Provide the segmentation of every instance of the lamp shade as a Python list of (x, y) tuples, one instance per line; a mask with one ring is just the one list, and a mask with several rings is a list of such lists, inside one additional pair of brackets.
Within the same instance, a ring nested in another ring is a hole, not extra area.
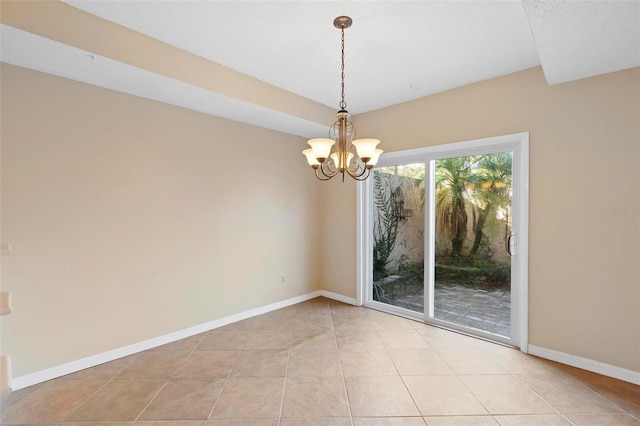
[(357, 139), (352, 142), (352, 145), (355, 146), (359, 157), (366, 162), (375, 155), (376, 146), (381, 142), (377, 139)]
[(375, 149), (375, 151), (373, 155), (369, 161), (367, 163), (368, 168), (369, 166), (372, 167), (376, 165), (378, 161), (380, 156), (384, 151), (381, 149)]
[(303, 150), (301, 154), (305, 155), (309, 165), (312, 167), (318, 167), (320, 164), (317, 160), (311, 148)]
[(315, 158), (320, 162), (329, 157), (331, 147), (335, 144), (335, 140), (331, 139), (323, 138), (318, 138), (307, 141), (313, 151)]

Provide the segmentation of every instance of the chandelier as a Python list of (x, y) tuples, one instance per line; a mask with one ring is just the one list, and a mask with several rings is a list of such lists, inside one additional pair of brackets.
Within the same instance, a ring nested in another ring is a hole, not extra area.
[(377, 139), (355, 139), (356, 133), (355, 127), (349, 120), (350, 115), (346, 109), (344, 82), (345, 75), (344, 68), (344, 30), (352, 26), (352, 19), (347, 16), (339, 16), (333, 21), (334, 26), (341, 30), (341, 100), (339, 104), (340, 109), (337, 113), (337, 120), (329, 129), (329, 138), (318, 138), (309, 140), (308, 144), (312, 147), (301, 152), (306, 156), (308, 164), (315, 170), (316, 177), (321, 180), (328, 180), (341, 173), (343, 183), (345, 174), (356, 180), (361, 181), (366, 179), (377, 162), (379, 157), (383, 150), (375, 148), (381, 142)]

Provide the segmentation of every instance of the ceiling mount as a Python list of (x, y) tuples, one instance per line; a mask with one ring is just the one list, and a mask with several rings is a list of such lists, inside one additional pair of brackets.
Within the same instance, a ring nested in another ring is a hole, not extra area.
[(336, 28), (341, 29), (345, 29), (350, 28), (352, 24), (352, 20), (350, 17), (346, 16), (340, 16), (336, 18), (335, 18), (333, 23)]

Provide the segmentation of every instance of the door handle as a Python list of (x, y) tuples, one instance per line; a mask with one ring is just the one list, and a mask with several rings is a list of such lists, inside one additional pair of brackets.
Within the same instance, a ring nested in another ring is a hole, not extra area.
[(515, 233), (511, 233), (508, 238), (507, 245), (507, 250), (509, 255), (511, 256), (515, 256), (516, 252), (517, 242), (516, 235)]

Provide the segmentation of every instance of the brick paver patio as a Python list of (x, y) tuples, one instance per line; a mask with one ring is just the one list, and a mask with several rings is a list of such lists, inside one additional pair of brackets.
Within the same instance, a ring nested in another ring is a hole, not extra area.
[[(442, 284), (436, 283), (434, 310), (434, 318), (504, 336), (510, 336), (510, 311), (511, 299), (510, 290), (485, 290), (470, 288), (454, 284)], [(419, 294), (401, 296), (390, 304), (419, 312), (423, 312), (424, 297), (422, 290)]]

